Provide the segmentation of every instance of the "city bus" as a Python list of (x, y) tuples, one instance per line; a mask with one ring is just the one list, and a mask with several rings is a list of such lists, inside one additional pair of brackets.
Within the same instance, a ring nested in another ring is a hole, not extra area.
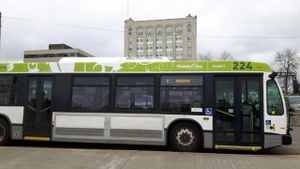
[(0, 63), (0, 145), (6, 145), (11, 140), (22, 140), (93, 143), (149, 145), (164, 145), (169, 146), (176, 151), (197, 151), (202, 148), (209, 149), (223, 149), (256, 151), (291, 144), (292, 140), (289, 130), (286, 108), (283, 95), (279, 86), (275, 79), (276, 75), (267, 64), (258, 62), (240, 61), (185, 61), (117, 59), (110, 62), (100, 57), (96, 58), (65, 58), (57, 62), (17, 63)]

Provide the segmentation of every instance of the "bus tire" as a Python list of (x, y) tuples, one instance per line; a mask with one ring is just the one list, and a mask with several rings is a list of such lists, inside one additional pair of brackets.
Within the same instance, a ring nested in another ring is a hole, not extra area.
[(201, 147), (202, 143), (201, 138), (201, 132), (197, 126), (193, 124), (184, 122), (185, 123), (179, 123), (172, 127), (169, 134), (169, 143), (171, 147), (174, 151), (187, 152), (194, 152), (198, 151)]
[(10, 137), (9, 134), (10, 133), (9, 130), (9, 125), (7, 121), (1, 118), (0, 119), (0, 146), (3, 146), (8, 144), (9, 142)]

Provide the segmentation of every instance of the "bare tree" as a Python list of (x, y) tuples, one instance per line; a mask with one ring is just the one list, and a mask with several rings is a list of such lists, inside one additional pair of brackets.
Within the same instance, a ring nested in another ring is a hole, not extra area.
[(234, 60), (234, 57), (229, 53), (230, 52), (224, 51), (220, 54), (222, 55), (218, 58), (221, 60)]
[(299, 57), (297, 57), (297, 53), (296, 49), (288, 48), (286, 49), (285, 49), (281, 52), (276, 52), (275, 59), (275, 63), (279, 66), (278, 71), (285, 73), (284, 82), (284, 86), (285, 92), (287, 95), (288, 85), (288, 81), (290, 77), (290, 73), (297, 73), (297, 69), (299, 65), (298, 61), (299, 59)]
[(198, 54), (198, 60), (204, 61), (208, 61), (212, 60), (212, 55), (208, 52), (205, 54)]

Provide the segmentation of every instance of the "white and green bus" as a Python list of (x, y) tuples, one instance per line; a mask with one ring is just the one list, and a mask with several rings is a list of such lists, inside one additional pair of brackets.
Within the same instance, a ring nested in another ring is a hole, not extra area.
[(153, 145), (168, 145), (177, 151), (196, 151), (201, 148), (216, 149), (233, 149), (255, 151), (290, 144), (292, 140), (290, 136), (286, 109), (280, 88), (274, 79), (276, 75), (267, 64), (256, 62), (234, 61), (209, 61), (199, 62), (193, 61), (137, 60), (115, 59), (114, 63), (106, 61), (101, 58), (65, 58), (58, 62), (46, 63), (0, 63), (0, 145), (6, 145), (11, 140), (27, 140), (73, 142), (102, 143)]

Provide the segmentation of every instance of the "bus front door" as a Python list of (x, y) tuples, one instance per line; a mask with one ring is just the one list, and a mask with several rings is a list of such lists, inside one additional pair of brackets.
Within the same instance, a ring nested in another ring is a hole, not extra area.
[(214, 110), (214, 140), (215, 148), (223, 148), (234, 149), (234, 148), (255, 150), (255, 148), (260, 149), (262, 144), (261, 136), (262, 132), (262, 93), (261, 76), (217, 76), (214, 81), (215, 85)]
[(52, 93), (53, 79), (50, 77), (29, 77), (28, 80), (27, 95), (25, 103), (24, 112), (24, 131), (23, 135), (25, 140), (42, 140), (46, 141), (50, 140), (51, 129), (52, 107), (51, 108), (52, 102)]

